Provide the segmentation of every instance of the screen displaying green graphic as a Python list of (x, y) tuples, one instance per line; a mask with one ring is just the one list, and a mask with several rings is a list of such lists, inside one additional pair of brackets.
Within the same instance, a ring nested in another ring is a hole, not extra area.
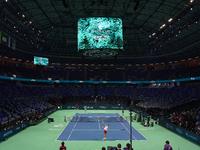
[(78, 50), (82, 50), (87, 49), (85, 50), (98, 49), (123, 49), (123, 43), (122, 20), (119, 18), (96, 17), (91, 17), (93, 18), (80, 18), (78, 22)]
[(34, 64), (37, 65), (41, 65), (48, 66), (49, 60), (50, 59), (46, 58), (34, 56)]

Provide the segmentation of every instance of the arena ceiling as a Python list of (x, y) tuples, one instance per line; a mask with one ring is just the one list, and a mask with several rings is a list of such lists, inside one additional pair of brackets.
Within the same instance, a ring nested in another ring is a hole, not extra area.
[[(132, 63), (152, 63), (174, 61), (199, 56), (200, 48), (200, 8), (199, 4), (200, 0), (1, 0), (0, 5), (1, 16), (0, 17), (0, 30), (6, 33), (17, 40), (16, 50), (1, 48), (1, 55), (5, 55), (9, 57), (13, 57), (27, 59), (33, 58), (33, 55), (48, 57), (50, 58), (50, 62), (66, 62), (70, 60), (77, 61), (96, 61), (119, 62), (128, 61)], [(80, 18), (85, 18), (87, 17), (110, 17), (121, 18), (123, 22), (123, 41), (124, 51), (118, 53), (117, 57), (109, 58), (91, 58), (83, 57), (83, 53), (77, 52), (77, 23)]]

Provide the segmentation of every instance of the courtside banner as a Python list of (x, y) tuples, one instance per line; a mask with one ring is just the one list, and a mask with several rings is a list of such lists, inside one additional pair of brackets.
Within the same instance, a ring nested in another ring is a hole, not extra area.
[(45, 112), (44, 113), (45, 118), (47, 116), (48, 116), (54, 112), (57, 111), (57, 107), (53, 108), (49, 110), (48, 110)]
[[(89, 110), (96, 109), (101, 109), (108, 110), (106, 109), (118, 110), (122, 110), (123, 109), (127, 110), (130, 108), (128, 106), (122, 105), (111, 105), (113, 106), (107, 105), (87, 105), (87, 109)], [(74, 105), (62, 105), (62, 109), (76, 109), (76, 106)], [(78, 109), (85, 109), (85, 105), (78, 105)]]
[(173, 124), (160, 119), (159, 120), (159, 125), (160, 125), (176, 133), (189, 140), (198, 144), (199, 146), (200, 144), (200, 135), (198, 135), (194, 133), (184, 129)]
[(4, 131), (0, 133), (0, 141), (2, 141), (19, 132), (29, 126), (29, 121), (26, 121), (22, 123), (15, 126), (14, 127)]

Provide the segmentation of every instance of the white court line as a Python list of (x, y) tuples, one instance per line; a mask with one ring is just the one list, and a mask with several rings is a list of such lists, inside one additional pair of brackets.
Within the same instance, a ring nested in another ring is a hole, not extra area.
[[(100, 129), (74, 129), (74, 131), (98, 131)], [(126, 129), (109, 129), (109, 131), (119, 131), (124, 130)]]
[(80, 113), (79, 117), (76, 122), (69, 136), (67, 140), (68, 141), (75, 127), (78, 122), (79, 119), (81, 115)]
[(119, 119), (114, 115), (119, 121), (122, 125), (122, 127), (123, 125), (125, 129), (129, 132), (135, 140), (137, 140), (132, 134), (132, 132), (131, 134), (130, 132)]
[[(144, 136), (137, 130), (131, 125), (132, 127), (133, 128), (142, 136), (147, 140), (148, 139)], [(129, 124), (129, 125), (131, 124), (127, 121)], [(118, 115), (120, 116), (119, 113)], [(139, 139), (138, 141), (140, 141)]]
[(72, 119), (74, 116), (73, 116), (67, 125), (60, 134), (56, 139), (56, 140), (54, 141), (59, 141), (61, 140), (57, 140), (58, 138), (64, 131), (70, 123)]

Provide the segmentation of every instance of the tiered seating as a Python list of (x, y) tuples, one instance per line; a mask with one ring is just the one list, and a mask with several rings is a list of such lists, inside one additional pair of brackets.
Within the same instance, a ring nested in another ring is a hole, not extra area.
[(123, 79), (122, 71), (120, 70), (107, 70), (107, 74), (109, 82), (110, 81), (122, 81)]
[(151, 81), (154, 80), (152, 81), (161, 80), (165, 80), (169, 79), (171, 75), (176, 71), (174, 70), (154, 70), (156, 71), (152, 71), (149, 77), (149, 80)]
[(53, 106), (53, 105), (50, 104), (46, 102), (41, 100), (41, 98), (37, 97), (28, 97), (24, 98), (25, 97), (21, 98), (18, 98), (17, 101), (26, 105), (27, 106), (28, 106), (33, 109), (28, 109), (32, 111), (30, 112), (35, 112), (37, 110), (39, 111), (44, 110)]
[(118, 90), (118, 95), (121, 96), (129, 97), (133, 97), (133, 93), (134, 87), (120, 87), (116, 90)]
[(94, 96), (95, 94), (95, 88), (93, 87), (78, 87), (77, 90), (77, 95), (80, 96)]
[(9, 66), (5, 65), (0, 65), (1, 70), (0, 73), (1, 75), (8, 76), (13, 76), (14, 73), (16, 76), (16, 72)]
[(136, 97), (138, 99), (148, 99), (153, 98), (157, 96), (166, 90), (168, 88), (137, 88)]
[(73, 86), (58, 86), (59, 94), (59, 96), (63, 97), (64, 96), (73, 96), (74, 95), (74, 91), (75, 91)]
[(83, 81), (84, 79), (84, 71), (82, 70), (70, 70), (69, 73), (69, 80), (79, 80)]
[(90, 69), (86, 70), (87, 72), (87, 77), (86, 79), (85, 73), (85, 69), (70, 69), (66, 70), (66, 68), (47, 68), (47, 70), (43, 69), (45, 70), (27, 68), (5, 65), (0, 65), (1, 70), (0, 73), (1, 75), (10, 76), (17, 75), (17, 77), (29, 78), (36, 79), (44, 79), (50, 78), (55, 79), (64, 80), (68, 77), (67, 72), (69, 72), (69, 76), (69, 80), (90, 80), (90, 78), (98, 77), (102, 77), (104, 79), (102, 80), (117, 81), (129, 80), (134, 81), (142, 81), (147, 79), (148, 76), (148, 80), (155, 80), (153, 81), (160, 80), (172, 79), (183, 78), (200, 76), (200, 66), (190, 67), (186, 68), (182, 68), (163, 70), (155, 70), (150, 72), (143, 69), (129, 68), (120, 69), (120, 70), (115, 68), (113, 69)]
[(17, 67), (14, 69), (18, 71), (17, 72), (21, 75), (22, 75), (23, 78), (38, 79), (42, 79), (42, 77), (41, 73), (39, 69), (35, 69), (27, 68)]
[(115, 96), (115, 88), (111, 87), (107, 88), (108, 87), (98, 87), (98, 95), (101, 96)]
[(2, 94), (7, 97), (12, 98), (21, 97), (21, 95), (16, 91), (15, 90), (13, 87), (16, 85), (13, 84), (0, 84), (0, 90), (1, 94)]
[(187, 103), (194, 99), (195, 99), (195, 100), (199, 98), (200, 92), (200, 87), (185, 87), (185, 89), (181, 90), (180, 93), (176, 93), (179, 94), (176, 98), (176, 101), (174, 98), (174, 102), (175, 103), (171, 104), (171, 108), (173, 105), (173, 107), (181, 105), (185, 103)]
[(53, 106), (54, 105), (48, 104), (50, 103), (44, 102), (41, 98), (33, 97), (30, 98), (28, 97), (25, 98), (23, 97), (19, 98), (11, 99), (9, 98), (5, 99), (5, 98), (0, 100), (0, 117), (1, 123), (2, 125), (12, 121), (21, 117), (25, 114), (28, 115), (38, 111), (44, 110)]
[(143, 70), (131, 70), (133, 69), (129, 70), (131, 69), (125, 71), (126, 80), (129, 81), (144, 81), (146, 79), (148, 72)]
[(180, 69), (173, 75), (172, 79), (185, 78), (189, 77), (193, 77), (191, 76), (192, 74), (192, 73), (196, 71), (199, 67), (190, 67), (188, 68), (182, 68)]
[(195, 66), (197, 67), (192, 67), (192, 71), (188, 71), (191, 73), (187, 76), (189, 77), (193, 77), (200, 76), (200, 66)]
[(43, 74), (45, 78), (45, 79), (52, 78), (52, 80), (64, 80), (66, 77), (66, 71), (64, 70), (42, 70)]
[(191, 99), (197, 99), (200, 93), (200, 88), (198, 87), (189, 87), (181, 86), (179, 87), (173, 87), (164, 91), (164, 92), (157, 96), (153, 97), (149, 100), (141, 103), (138, 105), (146, 108), (158, 108), (169, 109), (173, 107), (178, 106), (191, 101)]
[(33, 95), (43, 97), (56, 97), (56, 95), (55, 88), (52, 86), (28, 86), (24, 87), (27, 88), (25, 89), (31, 93), (33, 93)]
[(169, 98), (175, 93), (180, 90), (181, 87), (173, 87), (169, 89), (164, 92), (160, 95), (150, 100), (145, 102), (145, 104), (143, 102), (143, 108), (144, 106), (145, 105), (147, 105), (144, 107), (149, 108), (157, 108), (167, 104), (168, 102), (172, 102), (172, 99)]
[(95, 69), (93, 70), (91, 69), (87, 71), (87, 80), (90, 80), (92, 78), (98, 77), (103, 80), (105, 80), (105, 72), (100, 69)]

